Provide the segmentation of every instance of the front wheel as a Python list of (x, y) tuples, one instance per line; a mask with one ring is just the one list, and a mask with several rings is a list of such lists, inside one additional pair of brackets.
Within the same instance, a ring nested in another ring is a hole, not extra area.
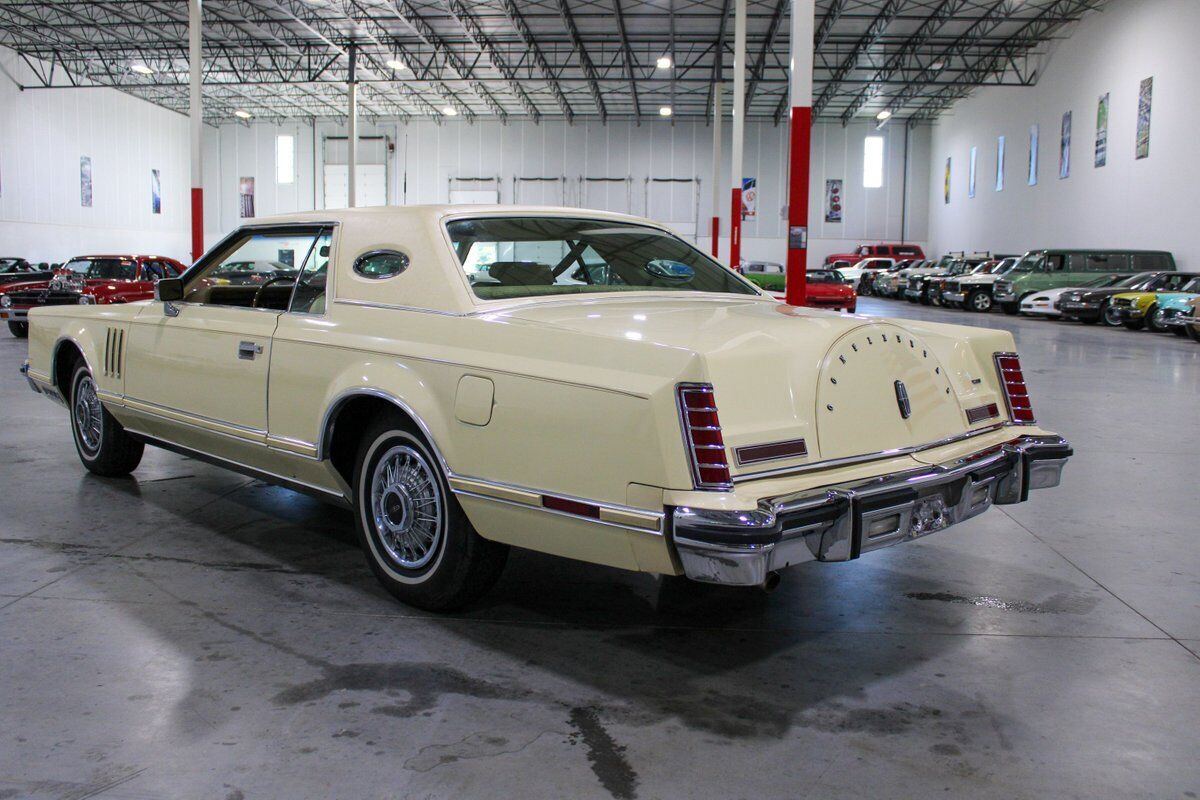
[(1200, 343), (1200, 326), (1188, 325), (1185, 326), (1187, 334), (1193, 341)]
[(1164, 311), (1155, 303), (1147, 312), (1144, 318), (1146, 326), (1149, 330), (1155, 333), (1163, 333), (1167, 332), (1167, 326), (1163, 324)]
[(981, 289), (976, 289), (971, 292), (966, 301), (967, 308), (976, 312), (991, 312), (993, 305), (993, 299), (990, 293)]
[(450, 611), (468, 604), (486, 593), (499, 578), (507, 556), (507, 546), (484, 539), (475, 530), (451, 490), (440, 465), (429, 446), (398, 418), (382, 419), (364, 436), (359, 449), (354, 485), (358, 534), (372, 571), (389, 592), (406, 604), (432, 611)]
[(106, 477), (117, 477), (129, 475), (140, 463), (144, 450), (144, 444), (128, 435), (122, 426), (104, 407), (100, 401), (93, 376), (85, 365), (81, 365), (76, 369), (72, 381), (70, 409), (73, 435), (78, 454), (85, 467), (95, 474)]
[(21, 322), (9, 321), (7, 324), (10, 332), (15, 338), (28, 338), (28, 322)]
[(1104, 324), (1110, 327), (1122, 327), (1124, 323), (1109, 302), (1105, 301), (1102, 305), (1100, 311), (1100, 318)]

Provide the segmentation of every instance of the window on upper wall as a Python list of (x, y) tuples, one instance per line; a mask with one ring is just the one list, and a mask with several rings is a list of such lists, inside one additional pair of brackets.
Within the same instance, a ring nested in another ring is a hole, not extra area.
[(292, 184), (294, 180), (295, 154), (294, 137), (290, 135), (279, 135), (276, 141), (276, 176), (278, 184)]
[(864, 141), (863, 184), (864, 188), (879, 188), (883, 186), (884, 161), (884, 138), (880, 136), (867, 136)]

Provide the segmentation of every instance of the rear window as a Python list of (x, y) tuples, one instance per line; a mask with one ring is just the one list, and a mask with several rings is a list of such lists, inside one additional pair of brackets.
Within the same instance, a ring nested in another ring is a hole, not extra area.
[(454, 220), (446, 226), (461, 265), (476, 296), (484, 300), (633, 291), (687, 291), (753, 295), (758, 293), (738, 276), (673, 235), (647, 226), (602, 220), (549, 217), (506, 217)]

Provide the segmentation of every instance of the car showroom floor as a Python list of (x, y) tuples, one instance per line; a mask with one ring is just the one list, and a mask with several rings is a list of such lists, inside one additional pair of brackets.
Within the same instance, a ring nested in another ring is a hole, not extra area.
[(1071, 439), (1077, 451), (1061, 486), (924, 540), (840, 565), (808, 564), (788, 572), (775, 595), (705, 589), (515, 551), (498, 589), (466, 613), (438, 617), (400, 606), (382, 592), (354, 545), (349, 514), (161, 450), (149, 452), (134, 481), (89, 476), (76, 460), (64, 411), (30, 392), (17, 373), (26, 342), (0, 336), (0, 485), (4, 486), (0, 527), (0, 797), (80, 798), (801, 797), (1196, 797), (1200, 792), (1195, 723), (1200, 716), (1200, 415), (1200, 345), (1176, 337), (947, 311), (864, 299), (860, 311), (1005, 327), (1015, 331), (1041, 422)]

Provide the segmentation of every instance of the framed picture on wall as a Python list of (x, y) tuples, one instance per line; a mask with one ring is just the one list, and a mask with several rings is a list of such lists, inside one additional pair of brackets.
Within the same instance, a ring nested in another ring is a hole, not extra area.
[(830, 223), (839, 223), (843, 220), (842, 196), (843, 183), (842, 179), (828, 179), (825, 183), (825, 222)]
[(742, 182), (742, 219), (754, 219), (757, 215), (757, 202), (758, 198), (757, 183), (757, 179), (752, 177), (743, 177)]
[(88, 156), (80, 156), (80, 195), (82, 207), (92, 207), (93, 203), (93, 180), (92, 159)]
[(977, 147), (972, 146), (970, 152), (968, 190), (968, 198), (974, 198), (976, 194), (976, 181), (977, 159)]
[(1028, 179), (1028, 185), (1032, 186), (1037, 184), (1038, 175), (1039, 127), (1036, 123), (1030, 126), (1029, 133)]
[(239, 216), (242, 218), (253, 218), (255, 215), (255, 177), (241, 177), (239, 180)]
[(951, 188), (951, 157), (947, 157), (945, 166), (944, 183), (944, 204), (950, 204)]
[(152, 195), (151, 202), (151, 208), (152, 214), (162, 214), (161, 197), (161, 185), (160, 170), (156, 169), (151, 169), (151, 191)]
[(1107, 161), (1107, 141), (1109, 106), (1109, 92), (1099, 96), (1097, 107), (1094, 165), (1097, 168), (1105, 166)]
[(1070, 155), (1072, 120), (1072, 111), (1067, 111), (1062, 115), (1060, 145), (1060, 162), (1059, 179), (1066, 179), (1070, 173)]
[(1153, 83), (1153, 77), (1148, 77), (1140, 82), (1137, 118), (1136, 148), (1135, 153), (1136, 159), (1143, 159), (1148, 157), (1150, 149), (1150, 125)]
[(1005, 136), (998, 136), (997, 141), (996, 175), (995, 184), (995, 191), (999, 192), (1004, 190), (1005, 147)]

